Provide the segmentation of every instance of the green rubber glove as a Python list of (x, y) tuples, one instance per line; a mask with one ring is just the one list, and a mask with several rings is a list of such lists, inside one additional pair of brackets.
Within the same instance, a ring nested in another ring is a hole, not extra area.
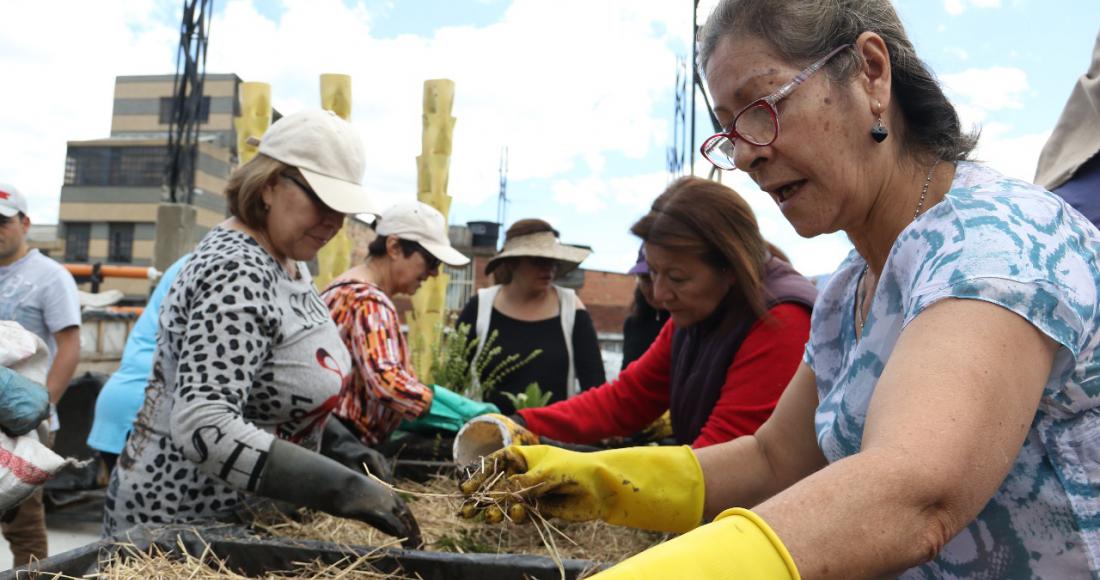
[[(526, 518), (522, 506), (535, 506), (542, 516), (574, 521), (602, 520), (612, 524), (665, 532), (683, 532), (698, 526), (702, 517), (704, 497), (703, 474), (695, 455), (689, 447), (635, 447), (587, 453), (571, 451), (543, 445), (523, 446), (513, 445), (485, 457), (482, 461), (467, 468), (460, 486), (463, 493), (474, 498), (463, 507), (463, 515), (470, 517), (483, 510), (488, 521), (499, 521), (506, 512), (514, 521)], [(491, 496), (495, 503), (477, 500)]]
[(722, 513), (711, 523), (640, 553), (593, 577), (592, 580), (662, 580), (670, 578), (690, 578), (698, 580), (714, 580), (732, 578), (743, 580), (800, 580), (800, 575), (790, 555), (780, 539), (762, 519), (751, 511), (740, 508), (733, 508)]

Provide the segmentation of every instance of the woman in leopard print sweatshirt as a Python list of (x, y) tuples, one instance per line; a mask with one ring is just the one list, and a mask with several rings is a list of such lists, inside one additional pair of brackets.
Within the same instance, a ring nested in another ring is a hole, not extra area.
[(355, 471), (317, 452), (350, 365), (349, 356), (305, 266), (342, 226), (344, 214), (376, 211), (359, 184), (364, 164), (361, 141), (349, 124), (327, 111), (307, 111), (282, 118), (263, 136), (257, 156), (232, 174), (225, 194), (232, 216), (205, 236), (165, 297), (161, 310), (156, 354), (144, 405), (109, 484), (104, 523), (105, 534), (114, 534), (141, 523), (180, 523), (231, 515), (252, 495), (279, 500), (369, 522), (384, 531), (418, 544), (418, 527), (402, 501), (394, 494)]

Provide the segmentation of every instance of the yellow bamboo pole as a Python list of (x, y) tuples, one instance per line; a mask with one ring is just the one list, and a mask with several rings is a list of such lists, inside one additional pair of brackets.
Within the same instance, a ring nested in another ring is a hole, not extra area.
[[(346, 232), (347, 219), (344, 227), (318, 253), (318, 272), (314, 279), (317, 288), (322, 290), (337, 276), (349, 268), (352, 248), (352, 243)], [(350, 121), (352, 100), (351, 85), (351, 76), (342, 74), (322, 74), (320, 78), (321, 100), (323, 109), (332, 111), (342, 118)]]
[[(422, 138), (422, 154), (417, 157), (418, 189), (418, 200), (434, 207), (447, 218), (452, 199), (447, 192), (453, 132), (456, 119), (451, 116), (455, 89), (454, 81), (445, 79), (425, 80), (423, 93)], [(431, 360), (442, 328), (446, 294), (449, 278), (445, 273), (439, 275), (426, 281), (412, 298), (413, 309), (407, 317), (413, 365), (421, 381), (431, 382)]]
[(237, 135), (237, 145), (239, 164), (243, 165), (253, 158), (258, 152), (258, 146), (248, 143), (249, 138), (259, 139), (270, 125), (272, 116), (271, 93), (271, 88), (269, 84), (260, 82), (242, 82), (239, 88), (240, 94), (241, 115), (234, 119)]

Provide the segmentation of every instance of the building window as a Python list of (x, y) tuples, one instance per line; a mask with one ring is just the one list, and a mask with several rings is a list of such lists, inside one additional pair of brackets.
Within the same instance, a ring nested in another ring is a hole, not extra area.
[(65, 184), (80, 186), (133, 186), (156, 187), (163, 184), (167, 158), (167, 146), (117, 146), (113, 147), (70, 147), (66, 162)]
[(89, 261), (89, 248), (91, 228), (91, 224), (84, 222), (69, 222), (65, 224), (65, 261), (72, 263), (85, 263)]
[(108, 256), (107, 261), (110, 263), (131, 263), (134, 238), (134, 223), (130, 222), (111, 222), (108, 228)]
[(64, 177), (64, 185), (71, 185), (75, 184), (76, 178), (76, 160), (70, 153), (66, 158)]
[(159, 186), (164, 182), (164, 178), (167, 159), (167, 147), (114, 147), (110, 172), (107, 185), (132, 186)]
[(446, 309), (452, 312), (461, 310), (473, 295), (474, 289), (474, 269), (472, 260), (469, 264), (459, 267), (444, 266), (443, 270), (445, 274), (449, 276), (449, 280), (446, 292)]
[[(109, 176), (111, 150), (107, 147), (79, 147), (77, 148), (70, 148), (66, 168), (66, 185), (106, 185)], [(68, 176), (71, 171), (71, 180)]]
[[(166, 125), (171, 123), (174, 110), (175, 97), (161, 97), (159, 107), (159, 123)], [(211, 101), (211, 96), (203, 96), (201, 100), (198, 123), (208, 123)]]

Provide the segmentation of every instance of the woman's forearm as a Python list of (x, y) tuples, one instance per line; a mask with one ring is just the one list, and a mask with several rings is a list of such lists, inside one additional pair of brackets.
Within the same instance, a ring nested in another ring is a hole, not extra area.
[(704, 520), (709, 521), (722, 511), (732, 507), (752, 507), (776, 493), (781, 489), (759, 440), (753, 434), (720, 444), (694, 450), (704, 474), (705, 488)]
[(917, 463), (897, 454), (882, 452), (863, 452), (833, 464), (760, 504), (753, 510), (768, 522), (793, 556), (803, 578), (808, 580), (893, 577), (936, 556), (940, 549), (974, 517), (974, 513), (964, 513), (927, 472)]

